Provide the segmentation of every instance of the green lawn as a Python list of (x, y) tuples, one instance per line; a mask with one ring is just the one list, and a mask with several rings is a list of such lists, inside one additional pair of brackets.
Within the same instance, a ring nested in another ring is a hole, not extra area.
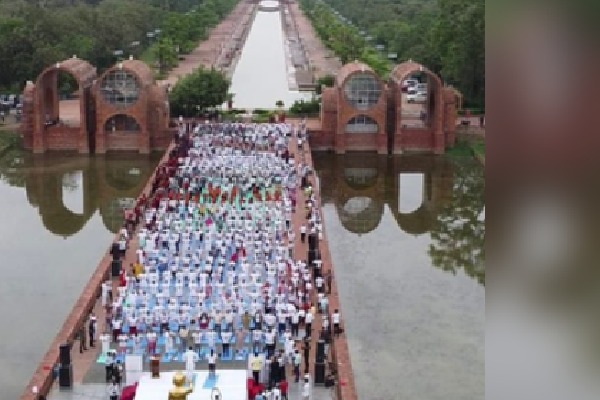
[(485, 141), (481, 139), (467, 141), (463, 140), (458, 140), (455, 144), (455, 146), (447, 150), (447, 154), (454, 157), (470, 157), (474, 156), (484, 163), (485, 163)]

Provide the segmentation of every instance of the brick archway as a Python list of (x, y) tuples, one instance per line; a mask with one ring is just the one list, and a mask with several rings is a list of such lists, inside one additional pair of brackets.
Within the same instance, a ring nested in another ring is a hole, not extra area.
[[(97, 103), (96, 152), (102, 154), (112, 150), (124, 150), (137, 151), (144, 154), (149, 154), (151, 147), (150, 134), (152, 129), (149, 110), (155, 103), (152, 89), (155, 85), (154, 73), (144, 62), (131, 59), (122, 62), (105, 71), (98, 79), (93, 89)], [(106, 121), (117, 115), (124, 115), (134, 119), (140, 128), (135, 133), (124, 131), (120, 132), (106, 131)]]
[[(347, 151), (376, 151), (382, 154), (387, 153), (386, 119), (387, 101), (387, 94), (385, 82), (366, 64), (355, 61), (355, 62), (344, 65), (336, 77), (335, 89), (337, 100), (337, 117), (334, 139), (334, 148), (337, 154), (341, 154)], [(359, 134), (346, 132), (346, 126), (354, 117), (367, 117), (373, 120), (378, 126), (378, 132), (374, 134)], [(368, 83), (366, 88), (362, 87), (354, 89), (350, 86), (354, 79), (361, 79), (370, 81), (378, 86), (379, 94), (375, 102), (373, 96), (374, 90), (368, 88)]]
[[(24, 110), (24, 124), (30, 127), (29, 131), (24, 132), (26, 146), (31, 147), (34, 153), (43, 153), (50, 149), (55, 150), (75, 150), (80, 153), (85, 154), (90, 152), (89, 126), (93, 122), (92, 113), (89, 106), (91, 102), (90, 98), (91, 94), (90, 89), (96, 77), (96, 69), (86, 61), (74, 57), (47, 67), (37, 78), (35, 84), (29, 82), (26, 89), (34, 105)], [(59, 106), (58, 79), (60, 71), (71, 75), (76, 81), (78, 85), (77, 94), (79, 101), (79, 126), (68, 126), (62, 123), (59, 118)]]
[[(394, 153), (400, 153), (406, 150), (426, 150), (433, 149), (434, 154), (444, 154), (446, 143), (444, 133), (444, 88), (440, 77), (421, 64), (410, 61), (398, 65), (393, 69), (390, 75), (390, 83), (394, 106), (390, 109), (392, 130), (391, 146)], [(428, 107), (426, 111), (427, 126), (423, 128), (408, 127), (403, 119), (403, 102), (401, 86), (403, 81), (416, 73), (423, 74), (429, 78), (428, 93)]]

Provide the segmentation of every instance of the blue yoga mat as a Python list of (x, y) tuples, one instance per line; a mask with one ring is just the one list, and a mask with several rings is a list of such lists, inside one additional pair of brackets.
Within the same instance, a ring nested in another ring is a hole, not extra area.
[(222, 361), (232, 361), (233, 359), (233, 352), (231, 348), (231, 346), (229, 350), (227, 353), (222, 353), (221, 358)]
[(243, 347), (245, 348), (240, 349), (240, 352), (236, 352), (235, 359), (237, 361), (243, 361), (247, 359), (249, 351), (247, 347)]
[(213, 375), (215, 376), (208, 375), (203, 384), (202, 388), (205, 389), (209, 389), (209, 390), (216, 386), (218, 379), (218, 374)]

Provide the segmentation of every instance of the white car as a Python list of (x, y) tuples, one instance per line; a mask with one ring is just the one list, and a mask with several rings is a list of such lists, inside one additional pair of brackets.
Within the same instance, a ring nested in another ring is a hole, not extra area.
[(412, 87), (413, 89), (418, 83), (418, 81), (414, 79), (407, 79), (403, 81), (401, 86), (401, 90), (405, 92), (410, 91)]
[(406, 98), (408, 103), (423, 103), (427, 101), (427, 93), (422, 91), (418, 91), (420, 92), (413, 93), (409, 93)]

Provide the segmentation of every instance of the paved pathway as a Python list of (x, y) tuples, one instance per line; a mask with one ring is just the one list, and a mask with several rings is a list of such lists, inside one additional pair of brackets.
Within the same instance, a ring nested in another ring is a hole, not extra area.
[(299, 35), (301, 39), (315, 77), (315, 81), (324, 76), (329, 75), (336, 75), (338, 71), (342, 66), (340, 60), (336, 57), (332, 51), (326, 48), (317, 35), (312, 25), (300, 8), (298, 2), (289, 3), (289, 10), (294, 21)]

